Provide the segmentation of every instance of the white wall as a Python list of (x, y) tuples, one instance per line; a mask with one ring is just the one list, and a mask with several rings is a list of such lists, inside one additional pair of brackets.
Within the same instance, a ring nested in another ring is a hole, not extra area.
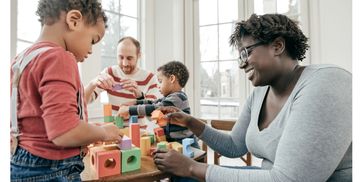
[(350, 71), (352, 70), (352, 0), (309, 0), (310, 27), (311, 51), (311, 64), (317, 64), (324, 63), (335, 64)]

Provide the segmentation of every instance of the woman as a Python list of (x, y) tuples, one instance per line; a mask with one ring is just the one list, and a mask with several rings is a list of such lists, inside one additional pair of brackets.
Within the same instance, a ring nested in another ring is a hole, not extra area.
[(332, 65), (318, 65), (300, 66), (297, 61), (305, 59), (305, 53), (308, 48), (307, 39), (295, 22), (283, 15), (277, 14), (268, 14), (260, 16), (253, 14), (248, 20), (237, 23), (235, 30), (230, 39), (231, 45), (236, 47), (240, 51), (239, 67), (246, 73), (248, 78), (256, 88), (248, 98), (239, 117), (230, 134), (222, 133), (206, 125), (201, 121), (174, 108), (161, 108), (162, 112), (169, 113), (167, 117), (171, 123), (187, 127), (214, 150), (227, 157), (238, 157), (250, 152), (257, 157), (263, 159), (261, 169), (238, 169), (205, 164), (194, 161), (174, 151), (165, 152), (161, 151), (156, 152), (154, 156), (155, 163), (160, 170), (170, 172), (177, 175), (190, 177), (201, 180), (212, 181), (319, 181), (352, 181), (352, 136), (352, 128), (351, 74), (347, 71)]

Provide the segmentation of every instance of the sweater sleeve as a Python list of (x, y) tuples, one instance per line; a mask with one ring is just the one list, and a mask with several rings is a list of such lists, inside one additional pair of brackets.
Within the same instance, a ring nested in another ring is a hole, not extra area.
[(271, 169), (261, 170), (248, 170), (230, 169), (212, 165), (208, 167), (206, 175), (206, 181), (251, 181), (268, 182), (275, 181), (326, 181), (333, 173), (351, 144), (352, 139), (351, 134), (352, 120), (351, 116), (352, 104), (351, 74), (343, 70), (336, 68), (331, 68), (316, 72), (311, 75), (311, 80), (306, 82), (294, 97), (294, 102), (290, 110), (291, 114), (289, 115), (287, 124), (280, 139), (276, 152), (274, 164)]

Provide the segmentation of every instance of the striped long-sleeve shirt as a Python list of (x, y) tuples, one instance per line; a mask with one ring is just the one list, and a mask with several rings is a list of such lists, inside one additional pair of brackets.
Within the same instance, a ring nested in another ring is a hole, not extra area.
[[(158, 99), (154, 101), (148, 100), (137, 100), (137, 105), (129, 107), (129, 114), (131, 115), (146, 116), (151, 116), (151, 113), (157, 108), (161, 106), (174, 106), (180, 109), (184, 112), (188, 114), (190, 114), (190, 109), (187, 96), (184, 92), (180, 91), (169, 94), (168, 96)], [(168, 125), (164, 127), (164, 130), (166, 135), (167, 141), (176, 141), (180, 142), (183, 139), (187, 137), (194, 137), (193, 133), (189, 130), (187, 128), (171, 124), (166, 124)]]
[[(119, 82), (123, 79), (131, 79), (136, 81), (138, 89), (142, 91), (144, 95), (145, 99), (149, 99), (154, 100), (162, 97), (157, 86), (157, 79), (155, 75), (151, 72), (145, 70), (139, 69), (135, 74), (131, 75), (126, 75), (121, 69), (118, 65), (116, 65), (109, 67), (105, 68), (102, 72), (107, 73), (113, 77), (114, 81)], [(112, 109), (114, 114), (119, 110), (119, 106), (125, 103), (137, 100), (136, 99), (132, 92), (123, 89), (116, 91), (108, 89), (107, 92), (109, 97), (109, 101), (112, 105)], [(93, 99), (96, 99), (100, 92), (105, 90), (98, 87), (94, 90)]]

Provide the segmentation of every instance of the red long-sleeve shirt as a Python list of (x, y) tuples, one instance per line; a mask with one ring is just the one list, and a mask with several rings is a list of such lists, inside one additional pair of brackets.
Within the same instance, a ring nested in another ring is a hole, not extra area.
[(20, 79), (18, 90), (18, 110), (17, 112), (19, 129), (21, 134), (19, 138), (19, 145), (34, 155), (53, 160), (59, 160), (78, 155), (80, 151), (80, 147), (70, 148), (66, 148), (57, 146), (51, 141), (55, 138), (76, 127), (80, 122), (80, 120), (87, 122), (87, 113), (83, 87), (80, 78), (76, 60), (74, 56), (63, 48), (55, 44), (48, 42), (40, 42), (33, 45), (25, 54), (27, 54), (31, 51), (43, 47), (52, 47), (52, 48), (40, 54), (33, 59), (24, 70)]

